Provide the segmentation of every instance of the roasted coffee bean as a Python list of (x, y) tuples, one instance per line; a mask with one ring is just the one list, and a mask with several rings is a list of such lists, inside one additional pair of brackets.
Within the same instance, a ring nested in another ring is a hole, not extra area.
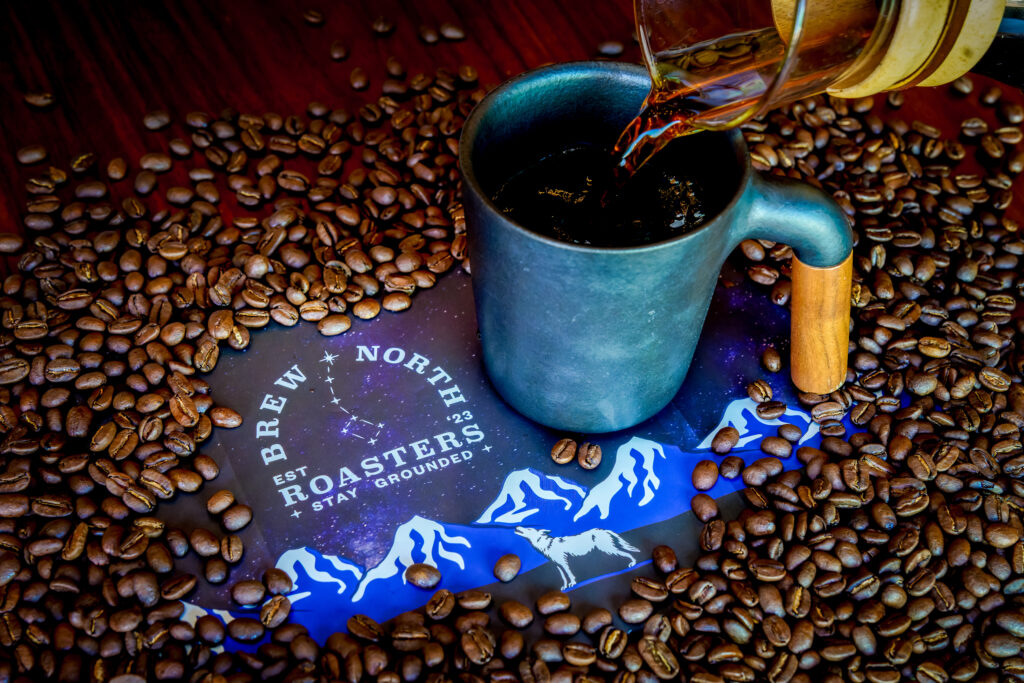
[(718, 516), (719, 512), (718, 505), (714, 499), (706, 494), (701, 493), (696, 495), (691, 499), (690, 504), (692, 510), (695, 516), (703, 522), (706, 522)]
[(169, 155), (161, 152), (152, 152), (143, 155), (139, 160), (139, 165), (143, 170), (155, 173), (164, 173), (170, 170), (172, 165), (172, 161)]
[(170, 114), (163, 110), (157, 110), (147, 113), (143, 118), (143, 124), (148, 130), (155, 131), (165, 128), (170, 125), (171, 119)]
[(221, 643), (224, 639), (226, 630), (223, 622), (215, 616), (209, 615), (205, 615), (198, 618), (195, 623), (195, 630), (200, 639), (209, 644), (215, 645)]
[(247, 617), (240, 617), (234, 619), (227, 624), (227, 629), (228, 635), (235, 640), (241, 642), (249, 642), (258, 640), (263, 637), (265, 630), (264, 626), (259, 620)]
[(357, 67), (350, 72), (349, 78), (349, 82), (352, 88), (356, 90), (363, 90), (367, 88), (369, 84), (369, 80), (364, 69)]
[(241, 560), (244, 553), (244, 545), (240, 537), (234, 534), (230, 534), (223, 537), (220, 542), (220, 551), (222, 559), (226, 562), (232, 564), (236, 564)]
[(134, 187), (136, 193), (144, 196), (150, 194), (157, 184), (157, 176), (152, 170), (146, 169), (141, 171), (135, 176)]
[(24, 245), (24, 238), (20, 235), (12, 233), (0, 233), (0, 253), (14, 253), (22, 249)]
[(1020, 103), (1012, 102), (1004, 102), (1000, 108), (1000, 116), (1007, 124), (1016, 125), (1024, 122), (1024, 107)]
[(469, 590), (461, 592), (455, 596), (456, 600), (460, 607), (466, 610), (485, 610), (491, 603), (492, 597), (490, 593), (478, 590)]
[(196, 553), (203, 557), (208, 557), (219, 553), (219, 544), (215, 536), (207, 530), (199, 528), (193, 531), (189, 537), (189, 542)]
[(418, 35), (423, 42), (427, 44), (436, 44), (440, 39), (440, 35), (436, 28), (426, 25), (421, 25), (418, 29)]
[(606, 625), (601, 631), (597, 649), (598, 653), (603, 657), (609, 660), (614, 660), (619, 658), (623, 654), (628, 642), (628, 635), (622, 630), (614, 627), (610, 625)]
[(749, 567), (752, 575), (758, 580), (764, 582), (769, 582), (780, 581), (785, 575), (785, 567), (777, 561), (768, 559), (758, 559), (750, 562)]
[(702, 460), (695, 465), (692, 474), (692, 482), (695, 488), (699, 491), (706, 491), (712, 488), (717, 481), (719, 474), (717, 465), (713, 462), (709, 460)]
[(570, 641), (563, 644), (562, 649), (562, 655), (565, 661), (572, 666), (581, 667), (587, 667), (594, 663), (597, 655), (594, 646), (584, 643), (574, 641)]
[(770, 372), (775, 373), (780, 372), (782, 365), (782, 361), (781, 356), (777, 350), (773, 347), (768, 347), (762, 354), (761, 361), (764, 368)]
[(364, 320), (368, 320), (377, 316), (381, 309), (381, 305), (378, 300), (370, 298), (365, 298), (353, 304), (351, 311), (356, 317)]
[(404, 292), (390, 292), (383, 297), (381, 303), (382, 308), (390, 312), (400, 312), (410, 308), (412, 301), (408, 294)]
[(490, 661), (494, 654), (497, 643), (492, 633), (484, 628), (472, 627), (462, 634), (461, 641), (462, 649), (469, 661), (477, 665), (483, 665)]
[(747, 386), (747, 395), (756, 403), (763, 403), (772, 400), (773, 394), (771, 387), (768, 383), (762, 380), (758, 380)]
[(250, 580), (236, 582), (231, 589), (231, 594), (234, 601), (241, 605), (253, 605), (262, 601), (265, 594), (265, 587), (258, 581)]
[(951, 86), (954, 91), (962, 95), (968, 95), (974, 90), (974, 85), (970, 78), (966, 76), (962, 76), (957, 78), (952, 82)]
[(226, 530), (233, 532), (241, 530), (248, 525), (252, 518), (252, 511), (250, 507), (246, 505), (236, 503), (225, 510), (222, 515), (221, 520), (222, 524)]
[[(664, 574), (669, 574), (677, 568), (678, 562), (675, 552), (670, 547), (663, 545), (659, 545), (654, 548), (652, 552), (652, 557), (655, 567)], [(693, 500), (690, 507), (694, 507)], [(704, 498), (710, 498), (705, 495)]]
[(843, 406), (836, 402), (832, 401), (828, 401), (812, 406), (811, 415), (815, 422), (821, 423), (828, 420), (840, 419), (845, 412)]
[(325, 336), (335, 336), (343, 333), (351, 327), (351, 321), (349, 317), (343, 314), (336, 314), (332, 315), (328, 315), (319, 320), (317, 328), (320, 333)]
[(762, 451), (771, 456), (779, 458), (788, 458), (792, 451), (792, 446), (790, 442), (782, 437), (771, 436), (763, 438), (760, 445)]
[(763, 485), (768, 478), (769, 474), (761, 464), (757, 463), (753, 463), (742, 470), (742, 476), (743, 482), (748, 486), (754, 487)]
[(559, 612), (545, 617), (543, 626), (545, 631), (551, 635), (560, 637), (567, 636), (571, 636), (578, 632), (581, 626), (581, 621), (579, 617), (569, 612)]
[(638, 643), (638, 650), (643, 660), (657, 677), (663, 680), (668, 680), (676, 677), (680, 670), (679, 663), (672, 651), (663, 641), (651, 636), (645, 636)]
[(441, 572), (435, 567), (421, 563), (415, 563), (406, 568), (404, 575), (405, 580), (420, 588), (429, 589), (436, 587), (441, 579)]
[(439, 30), (442, 37), (450, 41), (460, 41), (465, 39), (466, 35), (462, 27), (452, 22), (445, 22), (440, 25)]
[(570, 599), (568, 595), (559, 591), (550, 591), (541, 595), (537, 600), (536, 604), (538, 612), (543, 615), (549, 615), (559, 611), (563, 611), (569, 609), (570, 603)]
[(631, 584), (631, 589), (637, 596), (648, 600), (652, 602), (659, 602), (665, 600), (668, 596), (668, 591), (665, 585), (656, 580), (643, 577), (635, 577)]
[(349, 633), (357, 638), (373, 642), (377, 642), (384, 636), (384, 632), (381, 626), (375, 621), (369, 617), (360, 614), (356, 614), (348, 619), (346, 626)]
[(24, 100), (30, 107), (42, 109), (52, 106), (56, 102), (56, 98), (52, 93), (39, 91), (33, 91), (25, 93)]
[(20, 563), (16, 555), (8, 550), (2, 550), (0, 553), (0, 586), (4, 586), (10, 583), (17, 575), (21, 568)]
[(551, 449), (551, 458), (557, 464), (567, 464), (573, 461), (576, 457), (577, 445), (575, 441), (569, 438), (565, 438), (558, 441)]
[(1007, 524), (999, 523), (994, 523), (989, 525), (985, 528), (984, 535), (985, 541), (996, 548), (1007, 548), (1012, 546), (1018, 542), (1021, 537), (1021, 533), (1019, 529)]
[(625, 601), (619, 608), (618, 613), (621, 619), (628, 624), (636, 624), (641, 623), (647, 619), (653, 611), (653, 606), (651, 602), (645, 599), (639, 598)]
[(778, 419), (786, 412), (786, 405), (779, 401), (769, 400), (758, 404), (756, 410), (758, 416), (765, 420), (773, 420)]
[(284, 595), (290, 593), (293, 589), (293, 583), (290, 577), (283, 570), (276, 568), (271, 568), (264, 572), (262, 579), (270, 595)]
[(214, 427), (232, 429), (242, 425), (242, 417), (236, 410), (222, 406), (216, 406), (209, 410), (208, 414)]
[[(803, 431), (797, 426), (789, 423), (780, 425), (777, 431), (779, 437), (780, 437), (791, 443), (797, 443), (803, 435)], [(780, 458), (785, 456), (776, 456)]]
[(524, 604), (513, 600), (502, 602), (499, 608), (500, 615), (506, 622), (515, 628), (521, 629), (525, 628), (531, 624), (534, 618), (532, 610)]
[(726, 456), (719, 465), (719, 475), (726, 479), (734, 479), (740, 476), (741, 472), (744, 467), (744, 463), (742, 459), (736, 456)]
[(450, 614), (455, 605), (455, 595), (446, 589), (440, 589), (429, 600), (425, 609), (427, 615), (433, 619), (444, 619)]
[(379, 36), (385, 36), (394, 31), (395, 25), (393, 21), (384, 16), (380, 15), (374, 19), (371, 25), (373, 32)]
[(229, 508), (235, 501), (234, 495), (231, 491), (222, 489), (209, 497), (206, 504), (207, 510), (210, 514), (220, 514)]
[(330, 58), (335, 61), (341, 61), (347, 58), (349, 54), (349, 51), (344, 41), (336, 40), (330, 44)]
[(506, 554), (499, 558), (495, 564), (493, 574), (500, 582), (508, 582), (513, 580), (519, 573), (521, 566), (521, 560), (516, 554)]
[(31, 165), (40, 163), (46, 159), (47, 155), (47, 151), (45, 147), (41, 145), (28, 145), (19, 149), (16, 154), (17, 161), (23, 165)]
[(585, 470), (591, 470), (595, 469), (600, 465), (602, 457), (602, 451), (599, 445), (586, 442), (580, 444), (577, 455), (578, 464)]
[(106, 170), (108, 179), (112, 181), (118, 181), (123, 179), (127, 173), (127, 162), (121, 157), (117, 157), (108, 162)]
[(276, 628), (285, 622), (290, 614), (291, 604), (288, 598), (283, 595), (276, 595), (263, 604), (260, 611), (260, 622), (267, 628), (272, 629)]
[(720, 455), (727, 454), (739, 442), (739, 432), (734, 427), (728, 426), (717, 431), (712, 441), (711, 448), (713, 452)]

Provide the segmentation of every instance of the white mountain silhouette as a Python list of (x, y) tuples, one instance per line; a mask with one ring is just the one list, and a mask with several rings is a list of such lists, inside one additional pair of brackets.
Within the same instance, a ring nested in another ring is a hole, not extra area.
[[(627, 442), (618, 447), (613, 468), (607, 477), (591, 489), (573, 519), (577, 522), (592, 510), (599, 509), (601, 519), (608, 518), (611, 501), (624, 488), (627, 496), (632, 498), (635, 488), (641, 487), (642, 494), (637, 505), (642, 507), (652, 501), (661, 482), (655, 471), (656, 460), (666, 458), (663, 448), (656, 442), (638, 437), (633, 437)], [(642, 467), (642, 479), (635, 473), (638, 459)]]
[(219, 617), (226, 625), (235, 619), (229, 610), (223, 610), (206, 608), (187, 601), (182, 601), (184, 609), (179, 619), (184, 622), (194, 626), (197, 620), (202, 616), (213, 615)]
[[(699, 449), (709, 449), (715, 434), (721, 429), (727, 426), (732, 426), (738, 430), (740, 437), (737, 446), (742, 447), (754, 441), (758, 441), (766, 435), (774, 435), (774, 430), (769, 434), (768, 430), (758, 428), (762, 426), (778, 426), (786, 423), (779, 419), (765, 420), (758, 416), (756, 410), (757, 403), (748, 398), (734, 400), (729, 403), (719, 423), (698, 446)], [(783, 415), (796, 419), (793, 421), (803, 428), (804, 432), (797, 444), (803, 443), (818, 433), (818, 426), (806, 412), (788, 407)]]
[(508, 473), (500, 493), (476, 521), (477, 524), (501, 523), (506, 524), (518, 524), (528, 517), (537, 513), (541, 509), (530, 504), (529, 496), (562, 504), (567, 512), (585, 498), (586, 490), (579, 486), (560, 477), (543, 473), (530, 469), (523, 469)]
[[(407, 567), (417, 562), (421, 562), (436, 566), (440, 558), (456, 564), (460, 569), (465, 569), (465, 561), (459, 552), (448, 547), (452, 545), (460, 545), (470, 548), (471, 544), (467, 538), (455, 535), (449, 536), (441, 524), (417, 515), (397, 528), (389, 553), (380, 563), (365, 573), (356, 592), (352, 597), (352, 603), (361, 600), (369, 584), (374, 581), (391, 578), (396, 575), (401, 575), (403, 584), (407, 582), (403, 573)], [(423, 559), (413, 559), (414, 550), (423, 555)]]
[[(320, 555), (320, 558), (330, 564), (337, 571), (329, 572), (320, 570), (316, 567), (317, 555), (307, 547), (287, 550), (278, 559), (276, 567), (286, 572), (297, 586), (300, 579), (295, 567), (300, 565), (310, 579), (322, 583), (334, 583), (338, 584), (337, 594), (341, 594), (348, 588), (355, 585), (363, 576), (363, 568), (347, 560), (331, 555)], [(345, 574), (352, 574), (351, 579), (346, 579)]]

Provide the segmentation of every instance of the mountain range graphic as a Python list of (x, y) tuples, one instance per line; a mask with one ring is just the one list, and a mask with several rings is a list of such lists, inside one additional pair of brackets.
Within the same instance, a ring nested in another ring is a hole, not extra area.
[[(423, 605), (431, 594), (406, 582), (403, 572), (413, 563), (424, 562), (437, 567), (443, 576), (441, 587), (457, 592), (495, 582), (492, 569), (499, 556), (513, 552), (521, 558), (523, 574), (550, 561), (549, 554), (540, 551), (516, 529), (532, 528), (555, 540), (588, 532), (605, 532), (614, 536), (687, 513), (691, 497), (696, 493), (691, 481), (692, 465), (708, 456), (713, 433), (729, 424), (740, 432), (740, 442), (732, 453), (750, 462), (765, 455), (757, 448), (762, 437), (776, 434), (778, 425), (791, 422), (806, 431), (799, 444), (817, 444), (817, 426), (806, 412), (790, 409), (778, 420), (764, 420), (757, 416), (755, 402), (744, 397), (727, 405), (718, 426), (691, 452), (636, 436), (618, 446), (606, 478), (589, 488), (565, 477), (527, 468), (510, 471), (491, 502), (470, 525), (458, 525), (415, 516), (397, 526), (387, 555), (373, 567), (366, 568), (352, 561), (308, 547), (287, 550), (275, 565), (289, 574), (295, 585), (290, 597), (293, 612), (314, 638), (325, 639), (354, 614), (364, 614), (380, 622)], [(721, 479), (708, 494), (716, 498), (743, 488), (742, 481)], [(596, 579), (586, 574), (590, 562), (578, 559), (574, 565), (581, 581)], [(798, 465), (794, 456), (783, 462), (787, 469)], [(189, 615), (207, 613), (200, 607), (190, 606)], [(252, 613), (247, 610), (234, 610), (235, 617)], [(627, 567), (625, 559), (613, 574)]]

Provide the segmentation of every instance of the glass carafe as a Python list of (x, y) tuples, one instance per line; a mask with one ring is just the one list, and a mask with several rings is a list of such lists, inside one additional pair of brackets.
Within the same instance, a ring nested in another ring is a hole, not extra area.
[[(954, 80), (974, 67), (999, 33), (1021, 35), (1023, 0), (635, 0), (638, 38), (655, 86), (652, 97), (660, 101), (673, 100), (695, 129), (718, 129), (736, 126), (758, 113), (801, 97), (824, 92), (837, 96), (852, 98), (918, 85), (936, 85)], [(1021, 78), (1022, 67), (1011, 63), (1002, 68), (1015, 70), (1010, 76)]]

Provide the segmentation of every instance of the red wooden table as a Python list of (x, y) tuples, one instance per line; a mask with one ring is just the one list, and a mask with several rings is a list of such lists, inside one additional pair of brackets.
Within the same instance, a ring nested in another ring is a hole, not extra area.
[[(352, 68), (361, 66), (377, 84), (385, 77), (384, 59), (395, 54), (412, 74), (445, 67), (453, 70), (465, 62), (477, 68), (484, 86), (543, 63), (596, 57), (600, 42), (614, 39), (626, 47), (621, 59), (639, 61), (639, 51), (633, 40), (632, 6), (630, 0), (431, 0), (413, 3), (390, 0), (292, 3), (280, 0), (232, 0), (164, 2), (109, 1), (76, 3), (48, 0), (5, 3), (0, 15), (7, 35), (0, 48), (0, 231), (20, 230), (25, 197), (24, 184), (33, 171), (17, 164), (14, 152), (26, 144), (44, 144), (49, 151), (49, 162), (65, 168), (73, 154), (95, 152), (101, 168), (114, 156), (123, 156), (132, 164), (145, 152), (166, 150), (167, 141), (176, 135), (187, 138), (182, 116), (193, 109), (219, 113), (225, 107), (254, 112), (302, 113), (311, 100), (353, 109), (377, 96), (376, 88), (355, 92), (347, 82)], [(975, 98), (951, 102), (940, 93), (913, 91), (900, 115), (909, 121), (920, 116), (954, 136), (960, 121), (980, 110)], [(437, 26), (452, 21), (465, 29), (466, 40), (428, 45), (417, 38), (419, 25)], [(170, 131), (149, 132), (141, 125), (144, 113), (165, 108), (174, 118)], [(24, 102), (25, 92), (50, 91), (57, 103), (46, 110), (34, 110)], [(395, 22), (395, 31), (386, 37), (375, 36), (370, 26), (379, 15)], [(331, 61), (330, 44), (339, 39), (350, 49), (347, 60)], [(313, 27), (302, 19), (306, 9), (320, 10), (326, 21)], [(989, 82), (976, 77), (979, 87)]]
[[(15, 151), (28, 144), (44, 144), (52, 164), (67, 169), (70, 157), (87, 151), (97, 154), (99, 169), (119, 155), (137, 172), (137, 159), (147, 152), (166, 151), (169, 138), (189, 138), (183, 116), (192, 110), (219, 112), (227, 106), (242, 112), (303, 113), (311, 100), (352, 110), (377, 98), (378, 87), (356, 92), (348, 82), (353, 67), (362, 67), (376, 85), (385, 78), (384, 61), (390, 54), (402, 61), (410, 75), (471, 63), (478, 71), (481, 85), (494, 85), (508, 76), (545, 63), (596, 57), (601, 41), (616, 40), (626, 47), (620, 59), (639, 61), (639, 52), (631, 37), (633, 29), (631, 0), (421, 0), (415, 3), (395, 0), (312, 0), (299, 4), (276, 0), (213, 0), (70, 2), (55, 0), (19, 0), (0, 7), (5, 38), (0, 45), (0, 232), (21, 231), (26, 198), (25, 181), (40, 169), (18, 165)], [(992, 82), (978, 77), (971, 98), (949, 98), (946, 88), (908, 92), (907, 104), (897, 113), (880, 106), (881, 115), (924, 120), (955, 137), (961, 120), (979, 114), (994, 124), (994, 110), (977, 105), (977, 92)], [(452, 21), (464, 28), (467, 39), (427, 45), (416, 36), (419, 25), (437, 26)], [(141, 122), (145, 112), (165, 108), (174, 118), (169, 130), (147, 131)], [(35, 90), (53, 92), (56, 105), (40, 111), (25, 104), (24, 95)], [(395, 21), (395, 32), (381, 38), (370, 29), (377, 15)], [(331, 61), (330, 44), (341, 39), (351, 53), (344, 61)], [(302, 19), (305, 9), (321, 10), (326, 20), (322, 26), (312, 27)], [(186, 184), (183, 163), (161, 185)], [(1020, 182), (1010, 215), (1022, 222)], [(1020, 102), (1021, 93), (1005, 87), (1006, 96)]]
[[(495, 84), (509, 76), (542, 63), (594, 57), (601, 41), (618, 40), (628, 47), (623, 58), (639, 60), (639, 51), (632, 42), (632, 9), (629, 0), (484, 2), (476, 0), (434, 0), (414, 3), (389, 0), (330, 2), (315, 0), (308, 2), (225, 0), (156, 3), (123, 1), (74, 3), (35, 0), (3, 4), (0, 20), (8, 29), (0, 47), (0, 223), (5, 231), (21, 224), (28, 170), (15, 162), (15, 151), (27, 144), (45, 144), (51, 162), (66, 167), (70, 156), (87, 151), (96, 153), (102, 166), (113, 156), (124, 156), (131, 164), (147, 151), (166, 151), (166, 141), (175, 135), (186, 137), (181, 118), (192, 109), (219, 113), (225, 107), (254, 112), (303, 113), (311, 100), (353, 109), (377, 96), (386, 56), (397, 55), (411, 75), (469, 63), (478, 69), (482, 85)], [(439, 26), (452, 21), (465, 29), (466, 40), (428, 45), (417, 38), (419, 25)], [(164, 108), (175, 117), (170, 131), (148, 132), (141, 123), (144, 113)], [(52, 91), (58, 102), (48, 110), (33, 110), (22, 99), (30, 91)], [(349, 86), (349, 72), (358, 65), (371, 77), (371, 88), (358, 93)], [(378, 38), (370, 28), (377, 15), (395, 21), (394, 33)], [(341, 39), (351, 54), (342, 62), (331, 61), (330, 44)], [(305, 9), (319, 9), (326, 19), (322, 26), (312, 27), (302, 20)]]

